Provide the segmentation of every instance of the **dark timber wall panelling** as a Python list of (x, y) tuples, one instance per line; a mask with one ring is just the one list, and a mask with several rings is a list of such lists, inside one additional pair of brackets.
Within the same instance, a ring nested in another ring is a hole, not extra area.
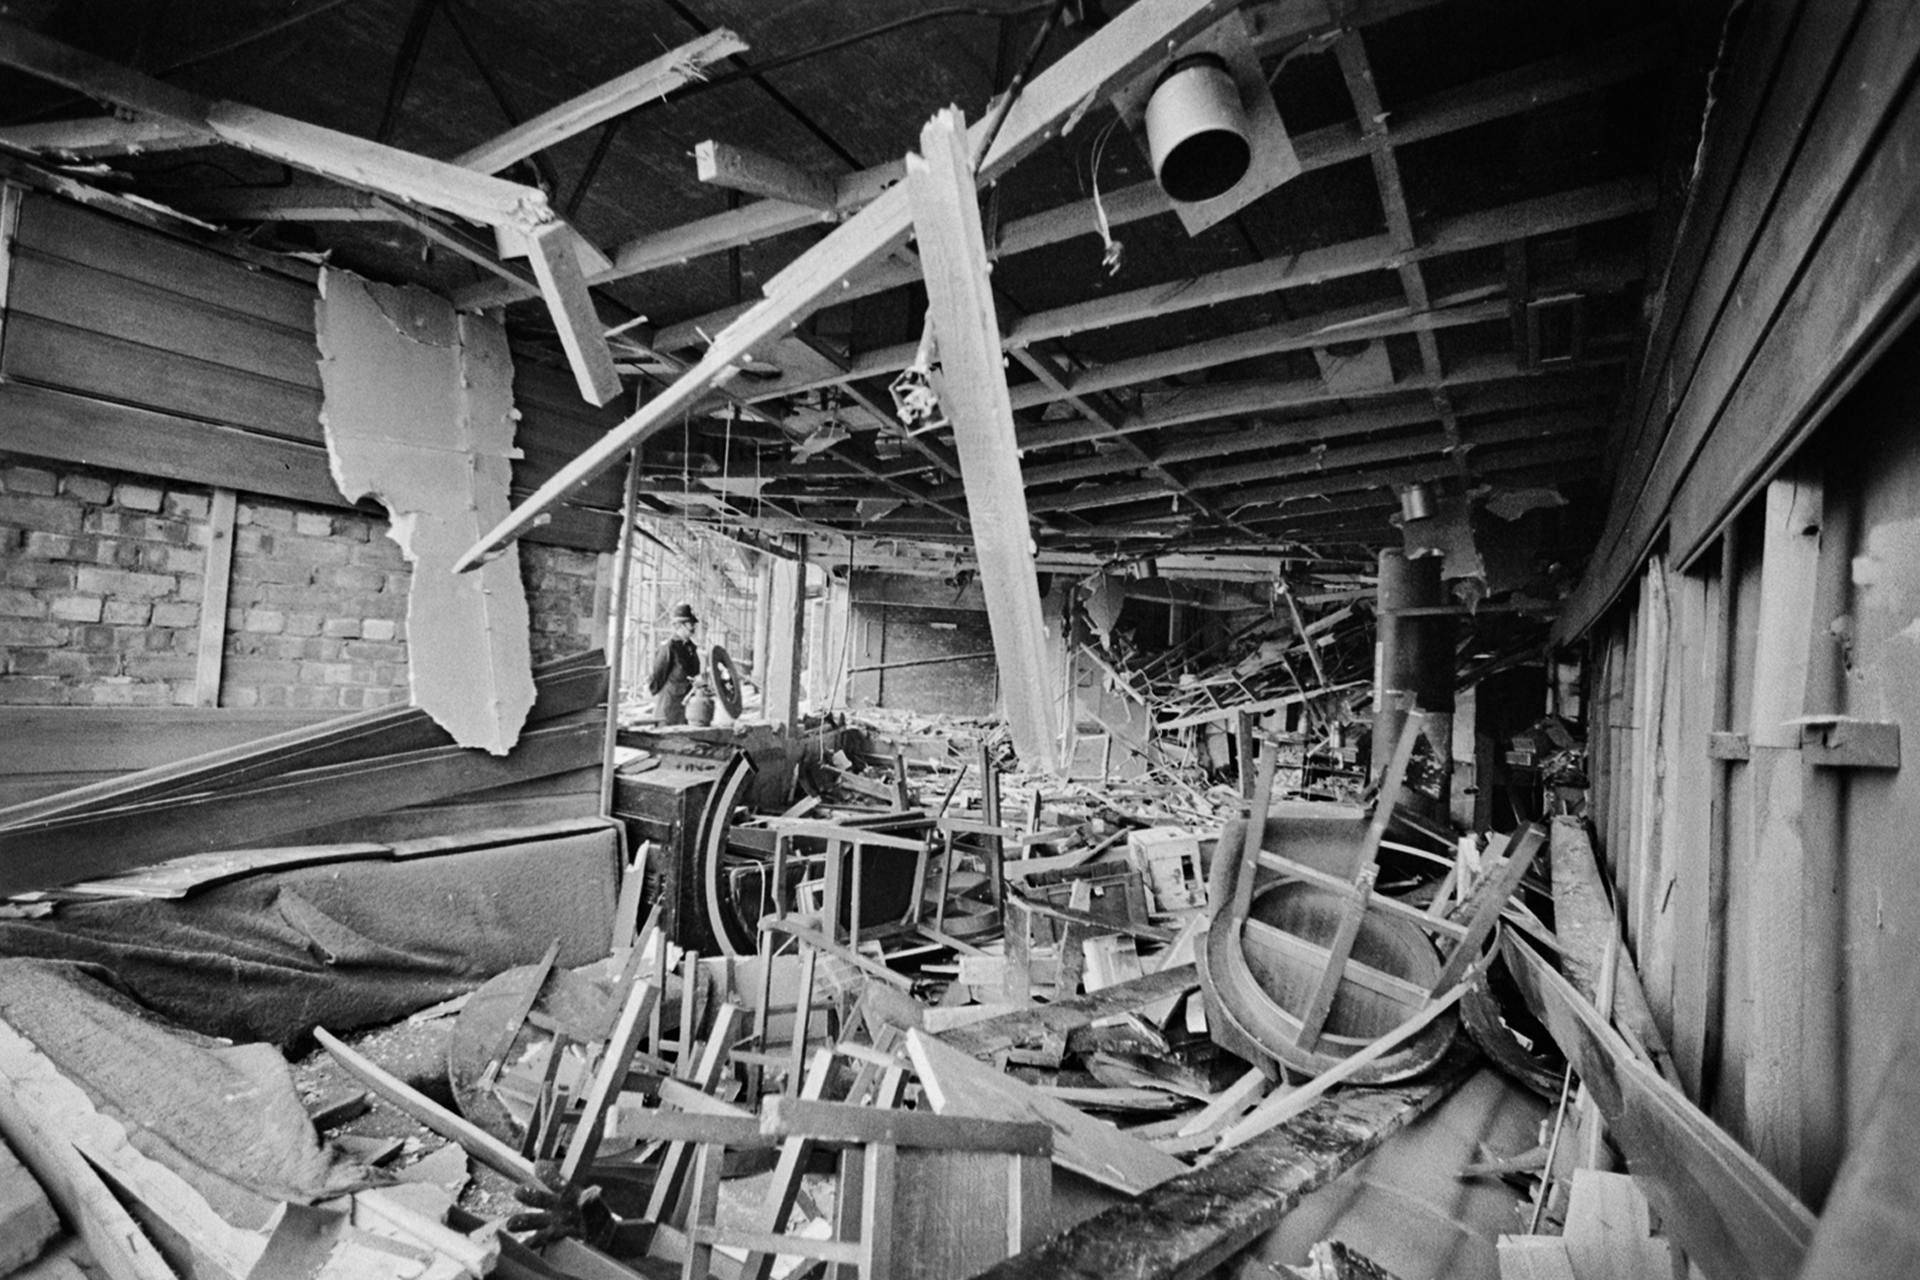
[[(346, 506), (327, 469), (313, 331), (314, 281), (269, 271), (41, 193), (30, 191), (22, 202), (0, 349), (0, 413), (7, 423), (0, 444), (18, 453), (337, 507)], [(530, 491), (624, 415), (620, 406), (597, 410), (580, 401), (564, 374), (516, 362), (516, 399), (525, 401), (513, 482), (516, 498)], [(608, 476), (584, 489), (529, 540), (604, 551), (615, 543), (620, 497), (618, 477)]]

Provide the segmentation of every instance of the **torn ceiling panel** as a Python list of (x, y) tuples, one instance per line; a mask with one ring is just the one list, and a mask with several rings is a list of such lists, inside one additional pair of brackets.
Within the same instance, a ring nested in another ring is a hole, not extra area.
[(533, 700), (527, 607), (513, 547), (474, 573), (456, 576), (451, 567), (461, 551), (507, 514), (516, 415), (512, 405), (512, 365), (504, 332), (496, 322), (455, 313), (447, 301), (422, 289), (382, 286), (336, 269), (322, 271), (316, 324), (324, 402), (322, 415), (333, 478), (347, 498), (376, 497), (390, 513), (389, 533), (414, 567), (407, 611), (412, 699), (461, 744), (504, 755), (514, 744)]

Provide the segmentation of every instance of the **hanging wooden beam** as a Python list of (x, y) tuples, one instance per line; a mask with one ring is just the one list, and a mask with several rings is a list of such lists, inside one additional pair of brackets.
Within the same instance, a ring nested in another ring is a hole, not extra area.
[(487, 142), (460, 154), (451, 163), (482, 173), (496, 173), (519, 160), (549, 148), (592, 127), (704, 77), (703, 69), (724, 58), (747, 51), (748, 46), (730, 31), (721, 27), (679, 46), (629, 72), (543, 112)]
[[(911, 227), (905, 190), (895, 185), (765, 284), (765, 299), (716, 336), (702, 360), (642, 409), (565, 467), (464, 554), (456, 568), (469, 570), (516, 538), (574, 489), (599, 474), (626, 450), (673, 421), (755, 349), (793, 327), (827, 300), (850, 275), (899, 246)], [(1038, 76), (1006, 116), (990, 152), (977, 170), (976, 181), (990, 181), (1050, 138), (1082, 102), (1151, 66), (1165, 43), (1198, 31), (1231, 5), (1226, 0), (1143, 0), (1117, 17)]]
[(15, 22), (0, 20), (0, 63), (182, 130), (204, 144), (227, 144), (364, 189), (435, 208), (487, 225), (533, 226), (552, 217), (545, 195), (538, 189), (497, 179), (361, 138), (233, 102), (209, 100), (44, 37)]
[(620, 393), (621, 385), (594, 303), (580, 269), (573, 229), (564, 223), (552, 222), (535, 229), (527, 236), (531, 264), (549, 308), (569, 364), (583, 398), (599, 407), (611, 402)]
[(981, 581), (986, 598), (1008, 722), (1023, 768), (1051, 771), (1058, 765), (1058, 724), (1051, 688), (1049, 648), (1031, 547), (1028, 512), (1000, 348), (995, 306), (963, 120), (957, 109), (937, 113), (921, 133), (922, 156), (907, 158), (907, 182), (926, 279), (941, 371), (936, 384), (942, 407), (951, 420), (966, 487)]

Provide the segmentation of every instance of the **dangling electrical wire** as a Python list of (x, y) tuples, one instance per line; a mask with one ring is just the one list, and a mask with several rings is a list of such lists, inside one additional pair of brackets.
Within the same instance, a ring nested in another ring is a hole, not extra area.
[(1091, 162), (1092, 197), (1099, 232), (1104, 244), (1102, 263), (1110, 276), (1116, 275), (1122, 264), (1124, 253), (1124, 244), (1113, 236), (1110, 222), (1100, 193), (1099, 172), (1107, 142), (1121, 121), (1117, 114), (1115, 119), (1107, 124), (1097, 137), (1093, 148)]

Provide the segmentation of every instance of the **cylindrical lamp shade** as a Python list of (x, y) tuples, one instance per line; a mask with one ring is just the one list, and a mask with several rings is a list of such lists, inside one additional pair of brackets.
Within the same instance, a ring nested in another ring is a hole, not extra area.
[(1172, 200), (1195, 204), (1222, 195), (1238, 184), (1249, 168), (1252, 156), (1248, 122), (1235, 81), (1223, 60), (1213, 54), (1198, 54), (1176, 60), (1163, 75), (1147, 103), (1145, 121), (1150, 157), (1158, 183)]

